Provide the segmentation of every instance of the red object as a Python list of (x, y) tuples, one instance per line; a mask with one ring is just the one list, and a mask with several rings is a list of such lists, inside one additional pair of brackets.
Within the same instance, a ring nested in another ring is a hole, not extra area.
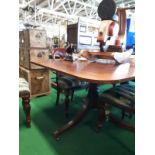
[(115, 40), (115, 46), (121, 46), (121, 44), (120, 40)]
[(109, 36), (113, 36), (113, 32), (115, 24), (115, 22), (112, 22), (109, 26), (108, 34)]

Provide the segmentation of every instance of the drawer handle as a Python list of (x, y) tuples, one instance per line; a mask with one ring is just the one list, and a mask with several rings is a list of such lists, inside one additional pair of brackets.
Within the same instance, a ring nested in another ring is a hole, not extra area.
[(36, 80), (40, 80), (44, 79), (44, 76), (39, 76), (41, 77), (36, 77)]

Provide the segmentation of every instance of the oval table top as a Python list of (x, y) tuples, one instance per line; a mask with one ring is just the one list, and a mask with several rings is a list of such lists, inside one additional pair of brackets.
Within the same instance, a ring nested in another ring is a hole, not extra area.
[(78, 60), (73, 62), (67, 61), (61, 59), (57, 59), (53, 60), (54, 59), (45, 60), (41, 58), (33, 58), (32, 60), (31, 58), (31, 63), (41, 66), (42, 66), (51, 70), (53, 70), (63, 74), (71, 76), (81, 80), (87, 81), (92, 83), (101, 84), (112, 84), (119, 83), (134, 79), (135, 77), (135, 65), (134, 61), (130, 61), (126, 63), (120, 64), (104, 64), (93, 62), (86, 60), (87, 61), (82, 61)]

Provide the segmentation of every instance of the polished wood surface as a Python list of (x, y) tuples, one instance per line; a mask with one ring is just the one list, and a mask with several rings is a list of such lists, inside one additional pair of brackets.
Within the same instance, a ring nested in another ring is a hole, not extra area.
[(87, 112), (90, 107), (97, 107), (98, 96), (99, 96), (97, 89), (98, 84), (110, 83), (112, 84), (116, 83), (123, 82), (134, 79), (135, 75), (135, 68), (134, 61), (130, 61), (130, 63), (118, 64), (101, 64), (93, 62), (87, 61), (79, 61), (79, 60), (74, 62), (66, 61), (62, 59), (52, 60), (51, 59), (47, 60), (39, 58), (36, 58), (31, 60), (32, 63), (45, 67), (49, 69), (54, 70), (60, 73), (63, 73), (67, 75), (75, 77), (75, 78), (89, 82), (89, 86), (88, 93), (86, 99), (82, 105), (81, 109), (77, 112), (73, 118), (63, 126), (53, 132), (53, 134), (54, 138), (58, 140), (61, 135), (72, 128), (83, 119)]
[(50, 60), (44, 60), (40, 58), (35, 58), (31, 60), (31, 63), (39, 65), (56, 71), (60, 73), (63, 73), (67, 75), (72, 76), (78, 79), (90, 82), (92, 83), (101, 84), (111, 83), (111, 84), (123, 82), (134, 79), (135, 77), (135, 65), (133, 61), (131, 62), (126, 63), (122, 64), (103, 64), (87, 61), (79, 61), (79, 60), (74, 62), (66, 61), (61, 59), (57, 60), (53, 60), (49, 59)]

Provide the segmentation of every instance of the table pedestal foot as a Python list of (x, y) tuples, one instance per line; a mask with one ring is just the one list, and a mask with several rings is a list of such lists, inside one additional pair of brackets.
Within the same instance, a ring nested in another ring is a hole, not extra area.
[(124, 128), (132, 132), (135, 132), (135, 127), (124, 122), (119, 120), (120, 119), (115, 118), (114, 116), (110, 115), (109, 120), (111, 122), (117, 125), (122, 128)]
[(53, 133), (54, 138), (57, 140), (59, 140), (59, 136), (73, 127), (83, 118), (87, 111), (88, 107), (88, 104), (89, 106), (87, 99), (85, 103), (86, 104), (83, 104), (81, 109), (74, 118), (61, 128), (58, 129), (54, 132)]

